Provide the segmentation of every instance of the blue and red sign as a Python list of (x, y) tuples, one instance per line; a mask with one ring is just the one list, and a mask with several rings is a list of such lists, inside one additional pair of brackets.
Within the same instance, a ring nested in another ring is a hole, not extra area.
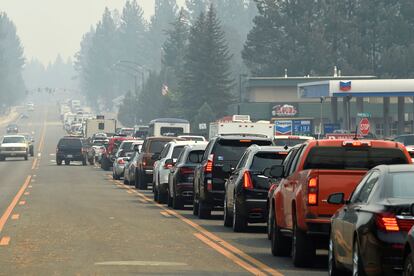
[(275, 121), (275, 135), (292, 135), (292, 122), (291, 120), (288, 120), (284, 121)]
[(339, 89), (342, 91), (350, 91), (352, 87), (351, 85), (351, 81), (340, 81), (339, 85)]

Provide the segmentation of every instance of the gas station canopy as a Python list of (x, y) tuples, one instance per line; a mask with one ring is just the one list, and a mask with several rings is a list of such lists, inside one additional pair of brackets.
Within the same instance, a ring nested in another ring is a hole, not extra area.
[(414, 79), (395, 79), (355, 80), (349, 79), (351, 80), (333, 80), (298, 84), (298, 98), (310, 98), (333, 97), (391, 97), (414, 96)]

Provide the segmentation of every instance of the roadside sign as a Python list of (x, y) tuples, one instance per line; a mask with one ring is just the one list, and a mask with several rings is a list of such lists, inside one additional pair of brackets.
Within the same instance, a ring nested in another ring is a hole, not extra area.
[(205, 123), (200, 123), (199, 125), (199, 129), (202, 130), (208, 129), (207, 128), (207, 124)]
[(366, 118), (362, 118), (359, 124), (359, 131), (361, 135), (365, 136), (369, 134), (370, 130), (370, 123), (368, 119)]
[(292, 122), (291, 120), (288, 120), (284, 121), (275, 121), (275, 135), (292, 135)]
[(357, 113), (357, 117), (364, 118), (371, 118), (371, 114), (367, 112), (362, 112), (364, 113)]

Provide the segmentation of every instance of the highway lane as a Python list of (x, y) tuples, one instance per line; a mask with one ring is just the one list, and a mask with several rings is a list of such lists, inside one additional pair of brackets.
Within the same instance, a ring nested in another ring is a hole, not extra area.
[[(112, 180), (109, 174), (96, 167), (77, 164), (57, 167), (54, 160), (57, 141), (64, 134), (61, 125), (57, 120), (57, 112), (55, 107), (48, 107), (45, 136), (39, 161), (32, 171), (29, 161), (24, 167), (20, 178), (10, 178), (13, 188), (8, 197), (2, 198), (1, 215), (23, 184), (27, 175), (31, 175), (31, 180), (19, 201), (25, 204), (16, 205), (0, 234), (0, 275), (48, 275), (52, 274), (61, 275), (112, 275), (129, 274), (152, 275), (232, 275), (249, 275), (253, 274), (274, 275), (319, 275), (326, 274), (326, 257), (321, 257), (316, 268), (305, 270), (293, 269), (290, 258), (275, 258), (271, 256), (268, 242), (265, 235), (263, 226), (251, 227), (249, 233), (234, 233), (222, 226), (221, 213), (217, 211), (216, 220), (199, 220), (192, 216), (190, 210), (176, 212), (153, 202), (150, 190), (141, 192)], [(36, 125), (41, 126), (43, 117), (39, 112)], [(0, 166), (9, 166), (9, 162), (4, 162)], [(7, 242), (1, 243), (5, 236)]]

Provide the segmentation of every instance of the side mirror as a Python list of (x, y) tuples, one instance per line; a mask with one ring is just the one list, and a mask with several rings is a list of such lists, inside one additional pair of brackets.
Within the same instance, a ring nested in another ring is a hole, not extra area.
[(341, 205), (346, 203), (344, 199), (345, 196), (344, 193), (334, 193), (336, 194), (331, 194), (328, 198), (327, 202), (330, 204)]
[(284, 166), (282, 165), (275, 165), (270, 168), (270, 176), (273, 178), (282, 178), (284, 175)]
[(171, 166), (170, 167), (174, 166), (175, 162), (174, 163), (174, 159), (168, 159), (165, 161), (165, 165), (167, 166)]
[(232, 173), (234, 171), (234, 167), (233, 169), (230, 164), (224, 164), (222, 168), (222, 171), (226, 173)]
[(131, 158), (129, 157), (125, 157), (123, 158), (125, 162), (129, 162), (130, 159), (131, 161)]

